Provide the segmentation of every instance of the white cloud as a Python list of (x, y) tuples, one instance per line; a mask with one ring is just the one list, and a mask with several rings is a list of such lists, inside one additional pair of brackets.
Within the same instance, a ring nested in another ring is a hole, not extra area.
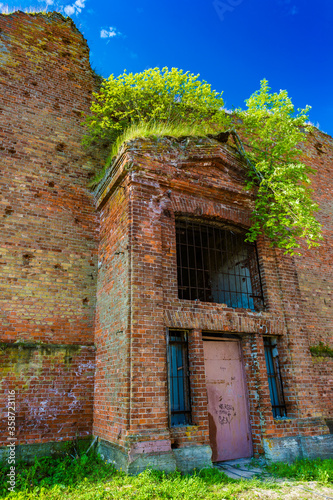
[(75, 8), (72, 6), (66, 6), (64, 7), (64, 11), (68, 17), (69, 16), (70, 16), (75, 13)]
[(107, 29), (101, 29), (100, 33), (100, 37), (105, 39), (108, 38), (112, 38), (121, 34), (115, 29), (117, 28), (110, 27)]
[[(64, 7), (64, 12), (69, 16), (73, 15), (73, 14), (77, 15), (81, 13), (83, 8), (85, 7), (85, 1), (87, 0), (76, 0), (72, 5), (68, 5)], [(51, 0), (52, 2), (54, 1), (52, 0)]]

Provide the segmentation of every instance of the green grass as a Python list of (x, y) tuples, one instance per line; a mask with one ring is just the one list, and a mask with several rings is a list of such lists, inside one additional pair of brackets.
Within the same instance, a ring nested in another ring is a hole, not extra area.
[(323, 484), (333, 484), (333, 459), (324, 459), (326, 460), (318, 459), (315, 460), (303, 459), (301, 460), (297, 460), (291, 464), (280, 462), (272, 464), (266, 467), (266, 470), (271, 474), (278, 477), (298, 480), (299, 481), (317, 481)]
[(104, 166), (95, 176), (90, 183), (90, 187), (96, 186), (100, 180), (104, 177), (105, 173), (112, 163), (114, 159), (118, 154), (123, 144), (137, 138), (155, 138), (155, 139), (166, 136), (176, 138), (192, 136), (190, 137), (203, 137), (210, 133), (217, 132), (210, 125), (210, 127), (202, 123), (187, 124), (185, 123), (175, 123), (177, 124), (166, 122), (167, 123), (157, 122), (150, 123), (142, 122), (144, 123), (135, 124), (125, 129), (124, 133), (119, 136), (112, 145), (108, 158)]
[[(21, 463), (17, 468), (15, 493), (8, 493), (7, 486), (7, 479), (8, 467), (3, 467), (0, 472), (0, 498), (5, 498), (19, 500), (45, 499), (50, 500), (64, 500), (69, 499), (96, 500), (103, 499), (132, 500), (177, 499), (181, 500), (222, 499), (232, 499), (239, 492), (247, 491), (254, 487), (260, 487), (260, 480), (240, 481), (231, 479), (217, 469), (204, 469), (191, 475), (182, 475), (178, 471), (167, 475), (163, 472), (147, 470), (136, 476), (130, 476), (121, 471), (117, 471), (112, 465), (104, 462), (98, 457), (85, 455), (75, 459), (70, 456), (63, 458), (43, 458), (35, 461), (34, 465), (28, 467)], [(270, 486), (275, 489), (280, 487), (274, 485)]]
[[(16, 468), (16, 485), (15, 492), (8, 494), (7, 485), (8, 466), (0, 468), (0, 498), (7, 498), (13, 500), (33, 500), (37, 499), (52, 500), (163, 500), (173, 499), (178, 500), (226, 500), (238, 498), (254, 498), (251, 493), (255, 490), (274, 490), (284, 494), (283, 484), (265, 480), (259, 478), (246, 481), (229, 479), (223, 472), (216, 469), (205, 469), (195, 472), (191, 475), (181, 475), (178, 471), (167, 475), (163, 472), (147, 470), (136, 476), (129, 476), (123, 472), (115, 470), (113, 466), (103, 461), (99, 457), (83, 455), (76, 458), (70, 455), (64, 457), (35, 459), (35, 463), (29, 467), (21, 463)], [(322, 484), (327, 485), (333, 482), (333, 460), (300, 460), (291, 465), (280, 463), (269, 466), (267, 470), (276, 476), (292, 478), (300, 480), (316, 480)]]

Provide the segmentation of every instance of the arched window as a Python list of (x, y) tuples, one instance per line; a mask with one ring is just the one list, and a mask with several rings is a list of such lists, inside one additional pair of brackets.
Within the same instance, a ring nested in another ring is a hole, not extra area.
[(227, 224), (220, 224), (206, 223), (194, 219), (178, 218), (176, 224), (177, 265), (178, 285), (178, 298), (186, 300), (199, 300), (205, 302), (223, 303), (232, 308), (245, 308), (255, 311), (263, 309), (263, 299), (261, 281), (256, 246), (245, 242), (245, 232), (240, 228), (236, 228)]

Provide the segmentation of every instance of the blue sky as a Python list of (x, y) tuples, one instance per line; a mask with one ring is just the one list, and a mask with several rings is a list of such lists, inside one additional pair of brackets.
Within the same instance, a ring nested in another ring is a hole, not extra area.
[(112, 73), (117, 76), (125, 70), (129, 72), (139, 72), (151, 67), (176, 67), (198, 74), (218, 91), (223, 91), (226, 108), (245, 107), (244, 100), (259, 88), (261, 79), (266, 78), (274, 92), (286, 88), (296, 107), (312, 106), (310, 120), (322, 130), (333, 136), (333, 0), (207, 0), (170, 0), (162, 2), (155, 0), (78, 0), (74, 1), (50, 0), (12, 0), (0, 3), (2, 9), (25, 8), (55, 10), (70, 15), (87, 40), (91, 51), (91, 64), (96, 71), (106, 77)]

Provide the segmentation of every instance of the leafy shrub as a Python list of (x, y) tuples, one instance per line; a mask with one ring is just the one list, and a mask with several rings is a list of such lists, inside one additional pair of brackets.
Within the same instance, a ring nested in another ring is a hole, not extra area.
[(249, 231), (248, 241), (255, 241), (263, 231), (280, 248), (285, 249), (285, 253), (294, 254), (301, 245), (299, 239), (304, 238), (309, 248), (318, 246), (321, 239), (321, 225), (312, 214), (318, 209), (318, 205), (312, 200), (312, 191), (309, 186), (311, 182), (309, 176), (314, 170), (300, 161), (301, 150), (299, 145), (307, 139), (304, 130), (311, 128), (306, 125), (308, 117), (309, 106), (295, 114), (294, 106), (286, 91), (282, 90), (278, 93), (271, 93), (266, 80), (262, 80), (260, 90), (256, 92), (246, 101), (247, 111), (238, 110), (238, 114), (242, 118), (249, 147), (245, 154), (248, 161), (251, 166), (248, 170), (248, 188), (255, 188), (257, 192), (254, 211), (252, 215), (252, 225)]
[(223, 108), (223, 100), (221, 94), (213, 90), (207, 82), (198, 80), (198, 76), (173, 68), (171, 70), (155, 68), (136, 74), (125, 72), (116, 78), (112, 75), (102, 83), (101, 90), (93, 95), (94, 99), (91, 108), (92, 115), (87, 117), (88, 134), (83, 141), (88, 144), (106, 139), (112, 143), (129, 127), (135, 125), (149, 124), (153, 127), (157, 124), (167, 124), (174, 127), (182, 124), (188, 126), (195, 125), (200, 127), (207, 133), (218, 125), (224, 125), (227, 118)]
[[(251, 227), (247, 235), (247, 240), (253, 242), (263, 233), (269, 237), (272, 243), (291, 255), (298, 253), (303, 238), (309, 248), (317, 246), (322, 238), (321, 226), (313, 214), (319, 207), (312, 199), (309, 174), (315, 171), (300, 161), (301, 153), (300, 144), (306, 140), (306, 131), (311, 130), (307, 123), (308, 106), (295, 114), (294, 106), (286, 91), (271, 93), (267, 80), (262, 80), (260, 89), (247, 100), (247, 110), (238, 110), (231, 116), (223, 110), (222, 94), (213, 90), (207, 82), (198, 80), (198, 76), (175, 68), (171, 70), (154, 68), (135, 74), (125, 72), (117, 78), (112, 75), (102, 83), (100, 91), (94, 94), (91, 112), (86, 121), (88, 132), (84, 139), (85, 145), (108, 145), (109, 155), (104, 168), (91, 183), (95, 186), (101, 179), (123, 143), (134, 138), (169, 135), (177, 137), (189, 135), (201, 136), (209, 133), (228, 129), (234, 138), (240, 154), (244, 157), (247, 167), (247, 189), (251, 189), (256, 195)], [(237, 128), (246, 142), (244, 146), (236, 130)]]

